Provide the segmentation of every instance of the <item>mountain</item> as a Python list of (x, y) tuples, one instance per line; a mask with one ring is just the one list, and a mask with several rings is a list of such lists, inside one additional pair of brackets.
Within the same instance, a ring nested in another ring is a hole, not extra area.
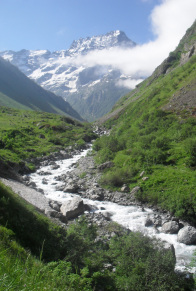
[(127, 37), (124, 32), (117, 30), (103, 35), (84, 38), (74, 41), (68, 50), (57, 51), (52, 53), (46, 50), (22, 50), (18, 52), (8, 51), (0, 52), (1, 56), (15, 65), (25, 74), (44, 88), (61, 96), (66, 100), (87, 120), (92, 121), (109, 112), (117, 100), (129, 91), (129, 89), (115, 85), (121, 80), (125, 80), (130, 77), (122, 75), (119, 71), (107, 66), (99, 66), (83, 65), (77, 64), (76, 59), (89, 53), (98, 50), (109, 49), (114, 47), (133, 48), (136, 44)]
[(44, 111), (52, 113), (67, 115), (79, 120), (83, 120), (79, 114), (71, 107), (69, 103), (64, 100), (60, 97), (55, 95), (55, 94), (45, 90), (27, 77), (16, 67), (9, 62), (0, 57), (0, 105), (14, 108), (23, 109), (27, 109), (39, 111)]
[(101, 137), (94, 144), (94, 148), (97, 152), (96, 159), (97, 163), (101, 164), (109, 161), (113, 163), (113, 167), (104, 172), (101, 183), (113, 188), (118, 188), (125, 184), (131, 189), (135, 189), (133, 196), (142, 202), (162, 210), (168, 211), (177, 219), (184, 219), (188, 221), (193, 225), (196, 225), (196, 194), (195, 190), (196, 178), (196, 75), (196, 20), (193, 25), (189, 28), (176, 49), (170, 53), (168, 57), (154, 72), (151, 76), (141, 83), (131, 92), (122, 98), (116, 103), (111, 112), (96, 122), (98, 126), (103, 126), (110, 129), (110, 135)]

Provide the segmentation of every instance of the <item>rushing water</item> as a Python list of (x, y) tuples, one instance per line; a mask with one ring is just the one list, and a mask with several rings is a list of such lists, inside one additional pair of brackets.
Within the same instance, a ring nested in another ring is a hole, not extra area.
[[(176, 270), (185, 270), (187, 265), (189, 265), (194, 252), (196, 250), (196, 246), (188, 246), (184, 244), (177, 242), (177, 235), (173, 234), (157, 233), (157, 230), (152, 227), (145, 227), (145, 221), (148, 215), (154, 214), (151, 209), (145, 208), (145, 211), (142, 211), (141, 207), (137, 206), (122, 206), (115, 203), (103, 201), (94, 201), (87, 199), (83, 199), (85, 204), (94, 205), (98, 209), (94, 212), (102, 212), (100, 213), (108, 212), (112, 215), (111, 218), (114, 221), (133, 231), (140, 231), (146, 235), (150, 236), (154, 236), (159, 239), (160, 239), (174, 245), (177, 262), (176, 263)], [(80, 155), (76, 155), (72, 158), (59, 161), (55, 162), (60, 166), (58, 169), (54, 170), (50, 166), (46, 166), (42, 167), (39, 171), (34, 173), (30, 175), (31, 181), (36, 183), (37, 188), (43, 189), (45, 196), (50, 199), (62, 202), (66, 200), (70, 200), (76, 194), (65, 193), (62, 191), (57, 191), (56, 187), (64, 184), (60, 181), (56, 181), (55, 177), (62, 175), (71, 170), (78, 159), (86, 155), (88, 150), (84, 150)], [(42, 175), (39, 174), (40, 171), (46, 172), (50, 172), (50, 174)], [(194, 267), (188, 270), (192, 272), (192, 273), (196, 272), (196, 267)], [(43, 177), (47, 182), (47, 184), (43, 184), (42, 181)], [(160, 229), (158, 227), (158, 232)]]

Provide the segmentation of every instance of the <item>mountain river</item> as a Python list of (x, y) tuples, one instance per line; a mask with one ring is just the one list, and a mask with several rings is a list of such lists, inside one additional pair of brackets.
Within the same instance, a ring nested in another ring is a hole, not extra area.
[[(111, 219), (112, 220), (133, 231), (139, 231), (151, 237), (154, 236), (159, 239), (160, 239), (174, 245), (177, 262), (176, 263), (176, 270), (185, 270), (188, 265), (188, 271), (192, 273), (196, 272), (196, 268), (194, 265), (191, 269), (189, 265), (194, 252), (196, 248), (195, 244), (190, 246), (177, 242), (177, 235), (175, 234), (156, 233), (156, 230), (152, 227), (144, 227), (145, 221), (148, 215), (153, 213), (153, 210), (146, 208), (143, 212), (140, 206), (122, 206), (115, 203), (103, 201), (96, 201), (85, 199), (83, 199), (84, 203), (87, 204), (96, 206), (97, 210), (94, 210), (94, 212), (108, 212), (112, 214)], [(79, 159), (87, 154), (88, 150), (84, 150), (80, 155), (76, 155), (72, 158), (58, 161), (55, 163), (60, 166), (57, 170), (52, 170), (50, 166), (46, 166), (42, 167), (36, 172), (30, 175), (31, 181), (35, 182), (37, 187), (43, 190), (46, 197), (53, 200), (62, 202), (66, 200), (70, 200), (76, 194), (66, 193), (62, 191), (57, 191), (56, 188), (57, 184), (59, 186), (63, 184), (63, 182), (55, 180), (55, 177), (59, 176), (66, 173), (67, 171), (71, 171), (74, 165)], [(43, 184), (42, 181), (43, 177), (46, 179), (48, 184)], [(41, 176), (39, 174), (40, 171), (46, 172), (46, 174)], [(50, 172), (50, 175), (47, 175), (47, 172)]]

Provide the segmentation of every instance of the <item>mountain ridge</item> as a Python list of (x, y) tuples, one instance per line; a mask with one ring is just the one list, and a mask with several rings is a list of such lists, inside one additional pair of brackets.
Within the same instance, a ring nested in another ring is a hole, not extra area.
[[(25, 74), (44, 88), (56, 94), (61, 96), (70, 103), (73, 108), (81, 114), (83, 118), (92, 121), (107, 113), (121, 96), (130, 91), (130, 89), (124, 87), (120, 87), (116, 85), (120, 80), (124, 80), (131, 77), (122, 75), (120, 71), (114, 69), (108, 66), (77, 65), (75, 62), (75, 58), (86, 55), (91, 52), (97, 50), (109, 49), (113, 47), (126, 48), (136, 47), (136, 43), (129, 39), (124, 32), (117, 30), (106, 34), (93, 37), (82, 38), (73, 42), (69, 49), (67, 50), (56, 51), (52, 53), (47, 50), (39, 50), (35, 51), (29, 50), (22, 50), (18, 52), (8, 51), (0, 52), (0, 55), (15, 65)], [(113, 94), (108, 93), (112, 87)]]
[(77, 112), (71, 107), (69, 103), (64, 100), (60, 97), (51, 92), (45, 90), (27, 77), (16, 67), (7, 61), (0, 57), (0, 105), (15, 108), (22, 109), (39, 110), (48, 112), (53, 113), (67, 115), (71, 117), (75, 118), (81, 121), (83, 120)]

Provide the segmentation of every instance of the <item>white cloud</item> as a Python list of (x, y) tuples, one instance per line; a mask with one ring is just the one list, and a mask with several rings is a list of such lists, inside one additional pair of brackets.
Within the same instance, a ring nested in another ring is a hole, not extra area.
[(120, 70), (124, 74), (131, 76), (132, 80), (125, 80), (118, 83), (131, 89), (136, 83), (136, 79), (141, 79), (150, 75), (157, 66), (167, 57), (169, 53), (176, 48), (176, 47), (188, 28), (192, 25), (196, 17), (196, 0), (161, 0), (159, 5), (154, 8), (150, 16), (153, 33), (156, 37), (155, 40), (131, 49), (125, 49), (113, 48), (108, 50), (94, 51), (84, 56), (80, 56), (75, 59), (70, 60), (72, 64), (90, 66), (98, 65), (103, 66), (110, 66)]
[(138, 80), (132, 79), (126, 79), (124, 80), (120, 79), (117, 83), (116, 85), (121, 87), (125, 87), (129, 89), (134, 89), (136, 85), (143, 81), (143, 79), (136, 79)]

